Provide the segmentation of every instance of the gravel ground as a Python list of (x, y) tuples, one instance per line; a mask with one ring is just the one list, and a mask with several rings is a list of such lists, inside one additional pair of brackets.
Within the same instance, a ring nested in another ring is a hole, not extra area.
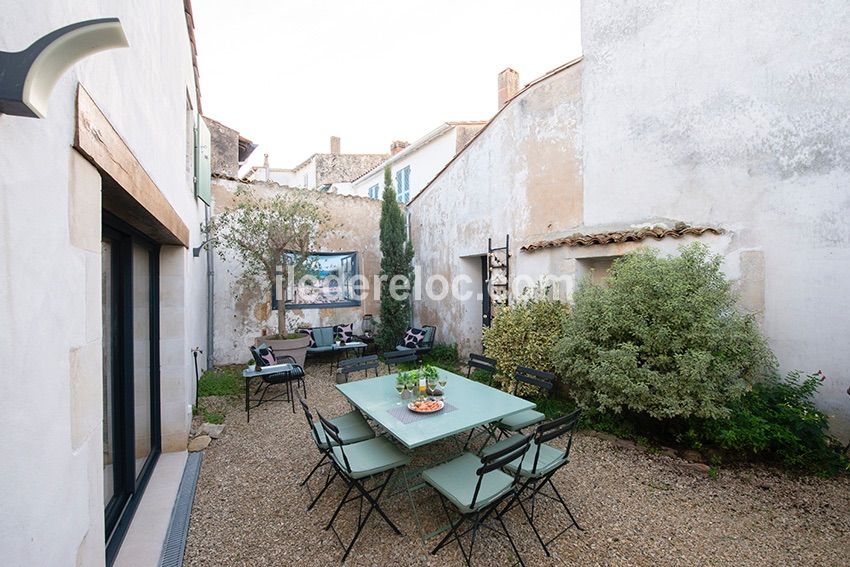
[[(506, 519), (528, 565), (850, 565), (850, 479), (799, 478), (762, 467), (722, 470), (717, 479), (682, 469), (680, 460), (617, 446), (606, 440), (579, 434), (574, 443), (571, 463), (559, 472), (555, 482), (585, 531), (570, 530), (549, 546), (554, 556), (546, 558), (518, 509), (511, 512)], [(192, 514), (184, 564), (189, 566), (282, 565), (338, 565), (343, 552), (333, 534), (322, 529), (342, 495), (341, 482), (333, 485), (313, 511), (305, 512), (310, 496), (298, 484), (319, 458), (310, 438), (303, 412), (292, 413), (287, 403), (272, 403), (253, 410), (249, 425), (238, 400), (234, 400), (225, 421), (226, 433), (206, 450)], [(405, 535), (398, 536), (374, 513), (346, 563), (350, 565), (462, 565), (462, 557), (453, 543), (432, 557), (419, 539), (406, 495), (400, 493), (383, 497), (383, 508)], [(334, 389), (327, 365), (308, 366), (308, 402), (327, 415), (336, 415), (350, 409), (342, 396)], [(486, 533), (477, 542), (474, 565), (509, 565), (514, 561), (506, 540)], [(428, 530), (444, 523), (436, 494), (424, 488), (415, 497)], [(538, 509), (538, 525), (551, 536), (567, 524), (561, 509), (544, 500)], [(356, 505), (349, 505), (337, 522), (343, 537), (351, 538), (356, 517)], [(436, 454), (451, 452), (453, 445), (446, 442), (433, 449)]]

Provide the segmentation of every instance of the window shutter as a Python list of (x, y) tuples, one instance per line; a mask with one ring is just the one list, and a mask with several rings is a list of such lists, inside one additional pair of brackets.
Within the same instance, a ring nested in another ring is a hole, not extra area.
[(198, 114), (195, 131), (195, 197), (200, 199), (208, 205), (211, 205), (211, 141), (209, 129), (202, 117)]

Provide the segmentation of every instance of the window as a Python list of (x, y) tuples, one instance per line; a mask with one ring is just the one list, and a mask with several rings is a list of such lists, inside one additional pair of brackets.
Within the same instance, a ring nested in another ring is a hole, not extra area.
[(369, 197), (373, 199), (378, 199), (379, 191), (379, 186), (380, 185), (376, 184), (369, 188), (368, 193)]
[(396, 172), (396, 177), (395, 182), (396, 186), (397, 200), (400, 203), (407, 203), (410, 198), (410, 190), (409, 186), (410, 172), (410, 166), (406, 166), (406, 167)]
[[(296, 281), (287, 282), (286, 297), (286, 307), (291, 308), (314, 308), (360, 306), (360, 292), (356, 251), (342, 253), (314, 253), (309, 255), (301, 268), (296, 270)], [(296, 254), (287, 254), (286, 264), (295, 265)], [(277, 301), (273, 301), (273, 309), (276, 309)]]

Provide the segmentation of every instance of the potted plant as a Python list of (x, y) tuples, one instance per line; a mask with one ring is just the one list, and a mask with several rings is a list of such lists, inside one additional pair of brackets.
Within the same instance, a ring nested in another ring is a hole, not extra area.
[(309, 253), (315, 249), (320, 230), (327, 224), (329, 216), (320, 203), (306, 198), (299, 192), (279, 193), (267, 198), (260, 198), (250, 187), (240, 186), (235, 193), (235, 205), (218, 214), (208, 225), (209, 242), (216, 247), (221, 258), (226, 259), (226, 251), (232, 252), (243, 268), (245, 277), (256, 279), (270, 300), (273, 293), (277, 298), (277, 332), (256, 338), (256, 344), (265, 342), (279, 355), (291, 355), (299, 365), (303, 365), (310, 339), (287, 324), (285, 294), (292, 278), (296, 280), (307, 272)]

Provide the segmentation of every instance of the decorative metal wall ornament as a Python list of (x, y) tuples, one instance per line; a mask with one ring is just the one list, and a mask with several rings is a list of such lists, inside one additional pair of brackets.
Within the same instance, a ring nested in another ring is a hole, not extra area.
[(45, 117), (51, 92), (62, 74), (76, 62), (92, 54), (109, 49), (130, 46), (118, 18), (103, 18), (75, 23), (56, 30), (40, 38), (27, 48), (18, 52), (0, 52), (0, 114), (39, 118)]
[(485, 317), (485, 323), (489, 326), (499, 310), (509, 304), (510, 286), (510, 275), (509, 262), (510, 258), (509, 235), (505, 235), (505, 247), (493, 248), (492, 239), (488, 239), (487, 266), (488, 270), (487, 281), (490, 306), (489, 315)]

